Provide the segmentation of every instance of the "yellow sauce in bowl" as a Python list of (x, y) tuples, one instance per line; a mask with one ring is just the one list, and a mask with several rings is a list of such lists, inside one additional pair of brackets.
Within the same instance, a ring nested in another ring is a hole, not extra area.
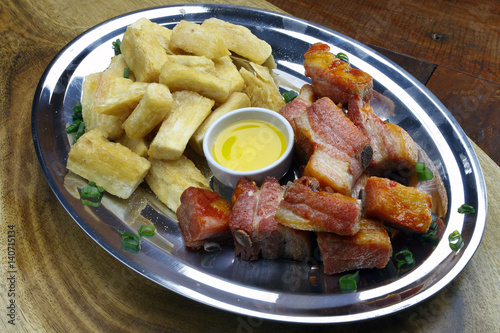
[(256, 120), (244, 120), (233, 124), (227, 127), (220, 132), (214, 140), (213, 149), (213, 156), (216, 162), (229, 169), (239, 171), (247, 171), (256, 170), (268, 166), (280, 158), (286, 150), (287, 144), (284, 134), (275, 126), (264, 121)]

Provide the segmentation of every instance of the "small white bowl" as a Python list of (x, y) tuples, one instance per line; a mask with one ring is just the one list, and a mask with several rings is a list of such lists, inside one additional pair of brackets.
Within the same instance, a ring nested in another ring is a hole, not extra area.
[[(209, 166), (213, 174), (223, 185), (234, 188), (241, 177), (246, 177), (260, 185), (267, 176), (272, 176), (279, 180), (286, 174), (290, 167), (293, 157), (294, 135), (293, 129), (287, 120), (277, 112), (267, 109), (255, 107), (249, 107), (232, 111), (222, 116), (213, 122), (207, 130), (204, 136), (203, 145), (203, 151)], [(218, 163), (213, 156), (213, 144), (218, 134), (225, 128), (234, 123), (246, 120), (258, 120), (267, 122), (277, 127), (285, 135), (287, 147), (284, 153), (276, 161), (269, 165), (259, 169), (248, 171), (238, 171), (226, 168)]]

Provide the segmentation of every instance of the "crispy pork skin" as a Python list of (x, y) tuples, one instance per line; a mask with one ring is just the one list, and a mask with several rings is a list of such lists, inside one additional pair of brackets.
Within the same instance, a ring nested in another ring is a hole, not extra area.
[(294, 118), (296, 151), (306, 165), (304, 171), (305, 176), (315, 177), (323, 187), (328, 186), (341, 194), (348, 195), (351, 191), (353, 184), (361, 175), (372, 158), (372, 149), (367, 138), (346, 116), (343, 111), (328, 98), (324, 97), (317, 100), (300, 115)]
[(341, 194), (321, 190), (319, 182), (315, 179), (310, 177), (301, 177), (293, 182), (286, 191), (282, 200), (279, 205), (275, 215), (276, 220), (283, 225), (296, 229), (320, 232), (333, 232), (342, 235), (354, 235), (359, 229), (359, 220), (361, 212), (361, 207), (356, 199)]
[(393, 180), (372, 176), (366, 182), (364, 204), (364, 216), (370, 218), (381, 221), (391, 227), (401, 230), (411, 232), (426, 233), (432, 221), (431, 209), (432, 207), (431, 197), (427, 194), (414, 187), (405, 186)]
[(295, 125), (294, 121), (296, 117), (300, 116), (316, 99), (313, 90), (313, 86), (306, 84), (301, 87), (299, 95), (294, 99), (288, 103), (281, 109), (279, 113), (286, 118), (291, 125), (295, 132)]
[(353, 236), (342, 236), (332, 233), (318, 233), (317, 240), (323, 260), (324, 272), (329, 275), (351, 270), (375, 268), (384, 268), (387, 264), (392, 254), (392, 247), (389, 235), (380, 222), (368, 219), (362, 218), (359, 223), (360, 227), (359, 231)]
[(333, 103), (331, 99), (325, 97), (319, 99), (312, 104), (303, 114), (296, 118), (295, 122), (297, 129), (297, 136), (296, 141), (298, 145), (303, 146), (310, 145), (314, 142), (319, 142), (332, 145), (349, 156), (356, 158), (365, 168), (370, 163), (372, 156), (372, 150), (368, 139), (344, 113), (338, 106)]
[(413, 173), (415, 165), (418, 160), (418, 146), (406, 131), (394, 124), (382, 121), (374, 112), (370, 104), (362, 100), (361, 96), (354, 96), (350, 98), (348, 106), (348, 115), (351, 120), (368, 138), (373, 150), (373, 154), (372, 159), (368, 167), (369, 174), (385, 177), (392, 175), (398, 176), (400, 181), (409, 179)]
[(275, 178), (271, 177), (266, 178), (259, 189), (255, 183), (244, 177), (239, 180), (232, 197), (233, 206), (229, 220), (229, 225), (233, 235), (235, 246), (235, 254), (245, 260), (256, 260), (260, 257), (267, 259), (276, 259), (282, 257), (305, 261), (310, 257), (311, 247), (310, 233), (291, 229), (281, 225), (275, 220), (275, 212), (283, 196), (284, 189)]
[(356, 179), (354, 175), (360, 175), (363, 169), (358, 162), (336, 148), (330, 145), (320, 144), (314, 144), (313, 154), (309, 157), (303, 171), (303, 175), (309, 177), (315, 178), (322, 187), (330, 187), (336, 192), (345, 195), (349, 195), (352, 191), (353, 185)]
[(304, 55), (305, 57), (304, 63), (305, 71), (305, 75), (311, 79), (315, 94), (319, 97), (329, 97), (336, 104), (346, 104), (351, 96), (358, 95), (362, 97), (365, 101), (369, 101), (372, 95), (373, 81), (372, 77), (366, 73), (358, 69), (353, 68), (347, 63), (339, 59), (331, 53), (328, 45), (321, 43), (314, 43)]
[(181, 232), (186, 246), (196, 249), (202, 248), (206, 242), (213, 241), (223, 244), (232, 241), (232, 236), (229, 227), (230, 204), (216, 193), (209, 190), (193, 187), (189, 187), (181, 194), (181, 204), (176, 212)]

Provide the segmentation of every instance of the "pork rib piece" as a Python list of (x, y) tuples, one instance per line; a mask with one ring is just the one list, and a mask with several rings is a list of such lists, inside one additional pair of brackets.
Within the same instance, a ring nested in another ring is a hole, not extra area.
[(236, 256), (240, 256), (244, 260), (257, 260), (260, 256), (265, 259), (275, 259), (282, 257), (305, 261), (310, 257), (311, 249), (310, 233), (291, 229), (281, 225), (275, 220), (275, 212), (283, 196), (284, 189), (274, 177), (267, 177), (262, 184), (260, 190), (254, 182), (242, 176), (233, 192), (232, 201), (232, 209), (229, 219), (229, 225), (234, 239)]
[(189, 187), (181, 194), (181, 204), (176, 212), (180, 229), (184, 239), (185, 245), (191, 248), (196, 249), (202, 248), (206, 242), (213, 241), (223, 244), (232, 241), (232, 236), (228, 224), (230, 212), (230, 205), (227, 201), (220, 197), (218, 193), (205, 189), (193, 187)]
[(408, 180), (414, 172), (414, 168), (418, 160), (418, 146), (406, 131), (394, 124), (382, 121), (374, 112), (370, 104), (366, 102), (359, 96), (354, 96), (350, 98), (348, 106), (348, 117), (368, 138), (373, 150), (373, 154), (372, 159), (368, 167), (369, 174), (385, 177), (396, 176), (401, 183)]
[(311, 177), (301, 177), (293, 182), (286, 191), (282, 200), (279, 205), (275, 215), (276, 220), (283, 225), (300, 230), (306, 230), (318, 232), (332, 232), (342, 235), (353, 235), (359, 231), (359, 220), (361, 213), (361, 209), (360, 205), (356, 199), (341, 194), (321, 190), (319, 182), (315, 179)]
[(318, 233), (317, 240), (323, 260), (324, 272), (329, 275), (351, 270), (375, 268), (384, 268), (387, 264), (392, 254), (392, 247), (389, 235), (381, 223), (373, 220), (362, 218), (359, 223), (360, 227), (359, 231), (353, 236), (340, 236), (333, 233)]
[(304, 55), (305, 59), (303, 64), (305, 69), (305, 75), (311, 78), (315, 94), (319, 97), (329, 97), (336, 104), (343, 104), (347, 103), (350, 97), (356, 95), (361, 96), (365, 101), (369, 101), (372, 96), (373, 80), (371, 76), (361, 70), (353, 68), (347, 63), (339, 59), (330, 52), (330, 47), (323, 43), (314, 43)]

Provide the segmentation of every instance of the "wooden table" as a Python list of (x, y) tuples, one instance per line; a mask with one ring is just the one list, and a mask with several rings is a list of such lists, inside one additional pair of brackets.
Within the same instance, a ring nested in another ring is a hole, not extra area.
[[(32, 142), (30, 125), (31, 105), (37, 83), (48, 63), (64, 45), (92, 26), (118, 15), (148, 7), (181, 3), (177, 1), (145, 0), (141, 1), (123, 0), (93, 1), (3, 0), (0, 4), (0, 93), (1, 112), (0, 143), (1, 184), (0, 189), (1, 252), (0, 315), (0, 331), (18, 332), (151, 331), (178, 332), (327, 332), (335, 330), (339, 332), (365, 331), (376, 332), (449, 332), (491, 332), (500, 330), (499, 309), (499, 288), (500, 263), (497, 247), (500, 231), (497, 221), (500, 217), (500, 151), (496, 142), (500, 136), (497, 107), (499, 100), (499, 7), (496, 1), (462, 1), (448, 2), (392, 0), (388, 1), (272, 0), (268, 2), (261, 0), (209, 1), (243, 5), (288, 13), (326, 26), (370, 45), (398, 63), (421, 81), (448, 107), (464, 128), (469, 137), (481, 147), (474, 145), (486, 179), (489, 198), (488, 220), (483, 240), (476, 254), (460, 275), (448, 286), (431, 298), (416, 306), (388, 317), (353, 324), (331, 325), (305, 325), (285, 324), (241, 316), (211, 308), (180, 296), (153, 283), (122, 265), (96, 244), (74, 223), (52, 193), (39, 167)], [(14, 288), (16, 295), (9, 295), (7, 235), (11, 229), (15, 230), (15, 262), (17, 270)], [(16, 310), (15, 325), (9, 324), (9, 301), (15, 298)]]

